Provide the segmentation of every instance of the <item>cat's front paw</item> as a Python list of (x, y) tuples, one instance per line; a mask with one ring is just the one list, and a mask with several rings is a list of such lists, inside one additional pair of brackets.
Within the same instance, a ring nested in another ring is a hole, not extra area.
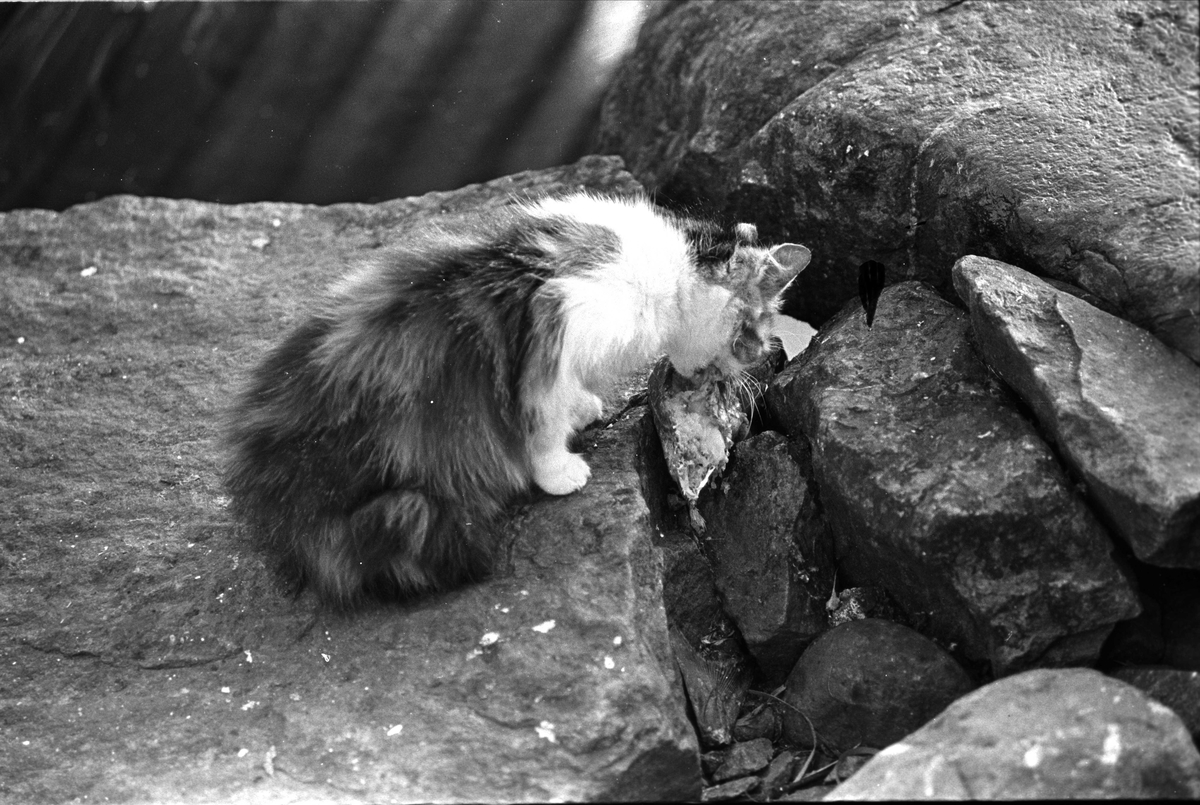
[(590, 478), (590, 468), (584, 459), (578, 455), (566, 451), (534, 461), (534, 481), (544, 491), (553, 495), (566, 495), (581, 489)]

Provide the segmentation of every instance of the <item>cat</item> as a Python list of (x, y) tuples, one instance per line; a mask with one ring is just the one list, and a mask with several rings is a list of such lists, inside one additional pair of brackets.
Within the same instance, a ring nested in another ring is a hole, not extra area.
[(685, 376), (705, 370), (736, 375), (772, 349), (772, 328), (781, 292), (809, 261), (808, 249), (794, 244), (760, 248), (754, 225), (739, 224), (729, 233), (714, 224), (659, 210), (647, 200), (579, 193), (519, 203), (408, 233), (384, 254), (332, 285), (322, 304), (262, 360), (233, 404), (225, 430), (229, 459), (225, 479), (234, 510), (298, 579), (335, 607), (354, 606), (366, 597), (405, 598), (479, 578), (489, 571), (496, 518), (510, 501), (535, 485), (550, 495), (566, 495), (584, 487), (591, 473), (584, 458), (567, 449), (572, 433), (602, 416), (601, 395), (613, 382), (664, 353)]

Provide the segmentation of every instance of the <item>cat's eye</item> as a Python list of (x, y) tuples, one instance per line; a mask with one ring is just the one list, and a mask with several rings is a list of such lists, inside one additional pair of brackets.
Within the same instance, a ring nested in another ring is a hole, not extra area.
[(760, 334), (748, 325), (742, 325), (732, 344), (732, 353), (737, 360), (746, 364), (752, 364), (760, 360), (765, 351), (765, 344)]

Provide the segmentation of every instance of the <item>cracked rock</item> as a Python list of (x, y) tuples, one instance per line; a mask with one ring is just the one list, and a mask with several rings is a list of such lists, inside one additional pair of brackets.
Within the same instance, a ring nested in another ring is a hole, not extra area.
[(1091, 501), (1140, 560), (1157, 565), (1200, 569), (1200, 367), (1146, 331), (1059, 290), (1020, 268), (982, 257), (965, 256), (954, 265), (955, 289), (969, 308), (973, 332), (986, 360), (1029, 406), (1068, 464), (1085, 481)]

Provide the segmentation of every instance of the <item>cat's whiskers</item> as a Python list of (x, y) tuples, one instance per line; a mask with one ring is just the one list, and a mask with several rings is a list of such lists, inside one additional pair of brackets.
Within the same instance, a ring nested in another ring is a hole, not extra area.
[(752, 421), (757, 413), (757, 407), (761, 384), (748, 370), (740, 369), (729, 378), (734, 384), (738, 395), (747, 411), (748, 418)]

